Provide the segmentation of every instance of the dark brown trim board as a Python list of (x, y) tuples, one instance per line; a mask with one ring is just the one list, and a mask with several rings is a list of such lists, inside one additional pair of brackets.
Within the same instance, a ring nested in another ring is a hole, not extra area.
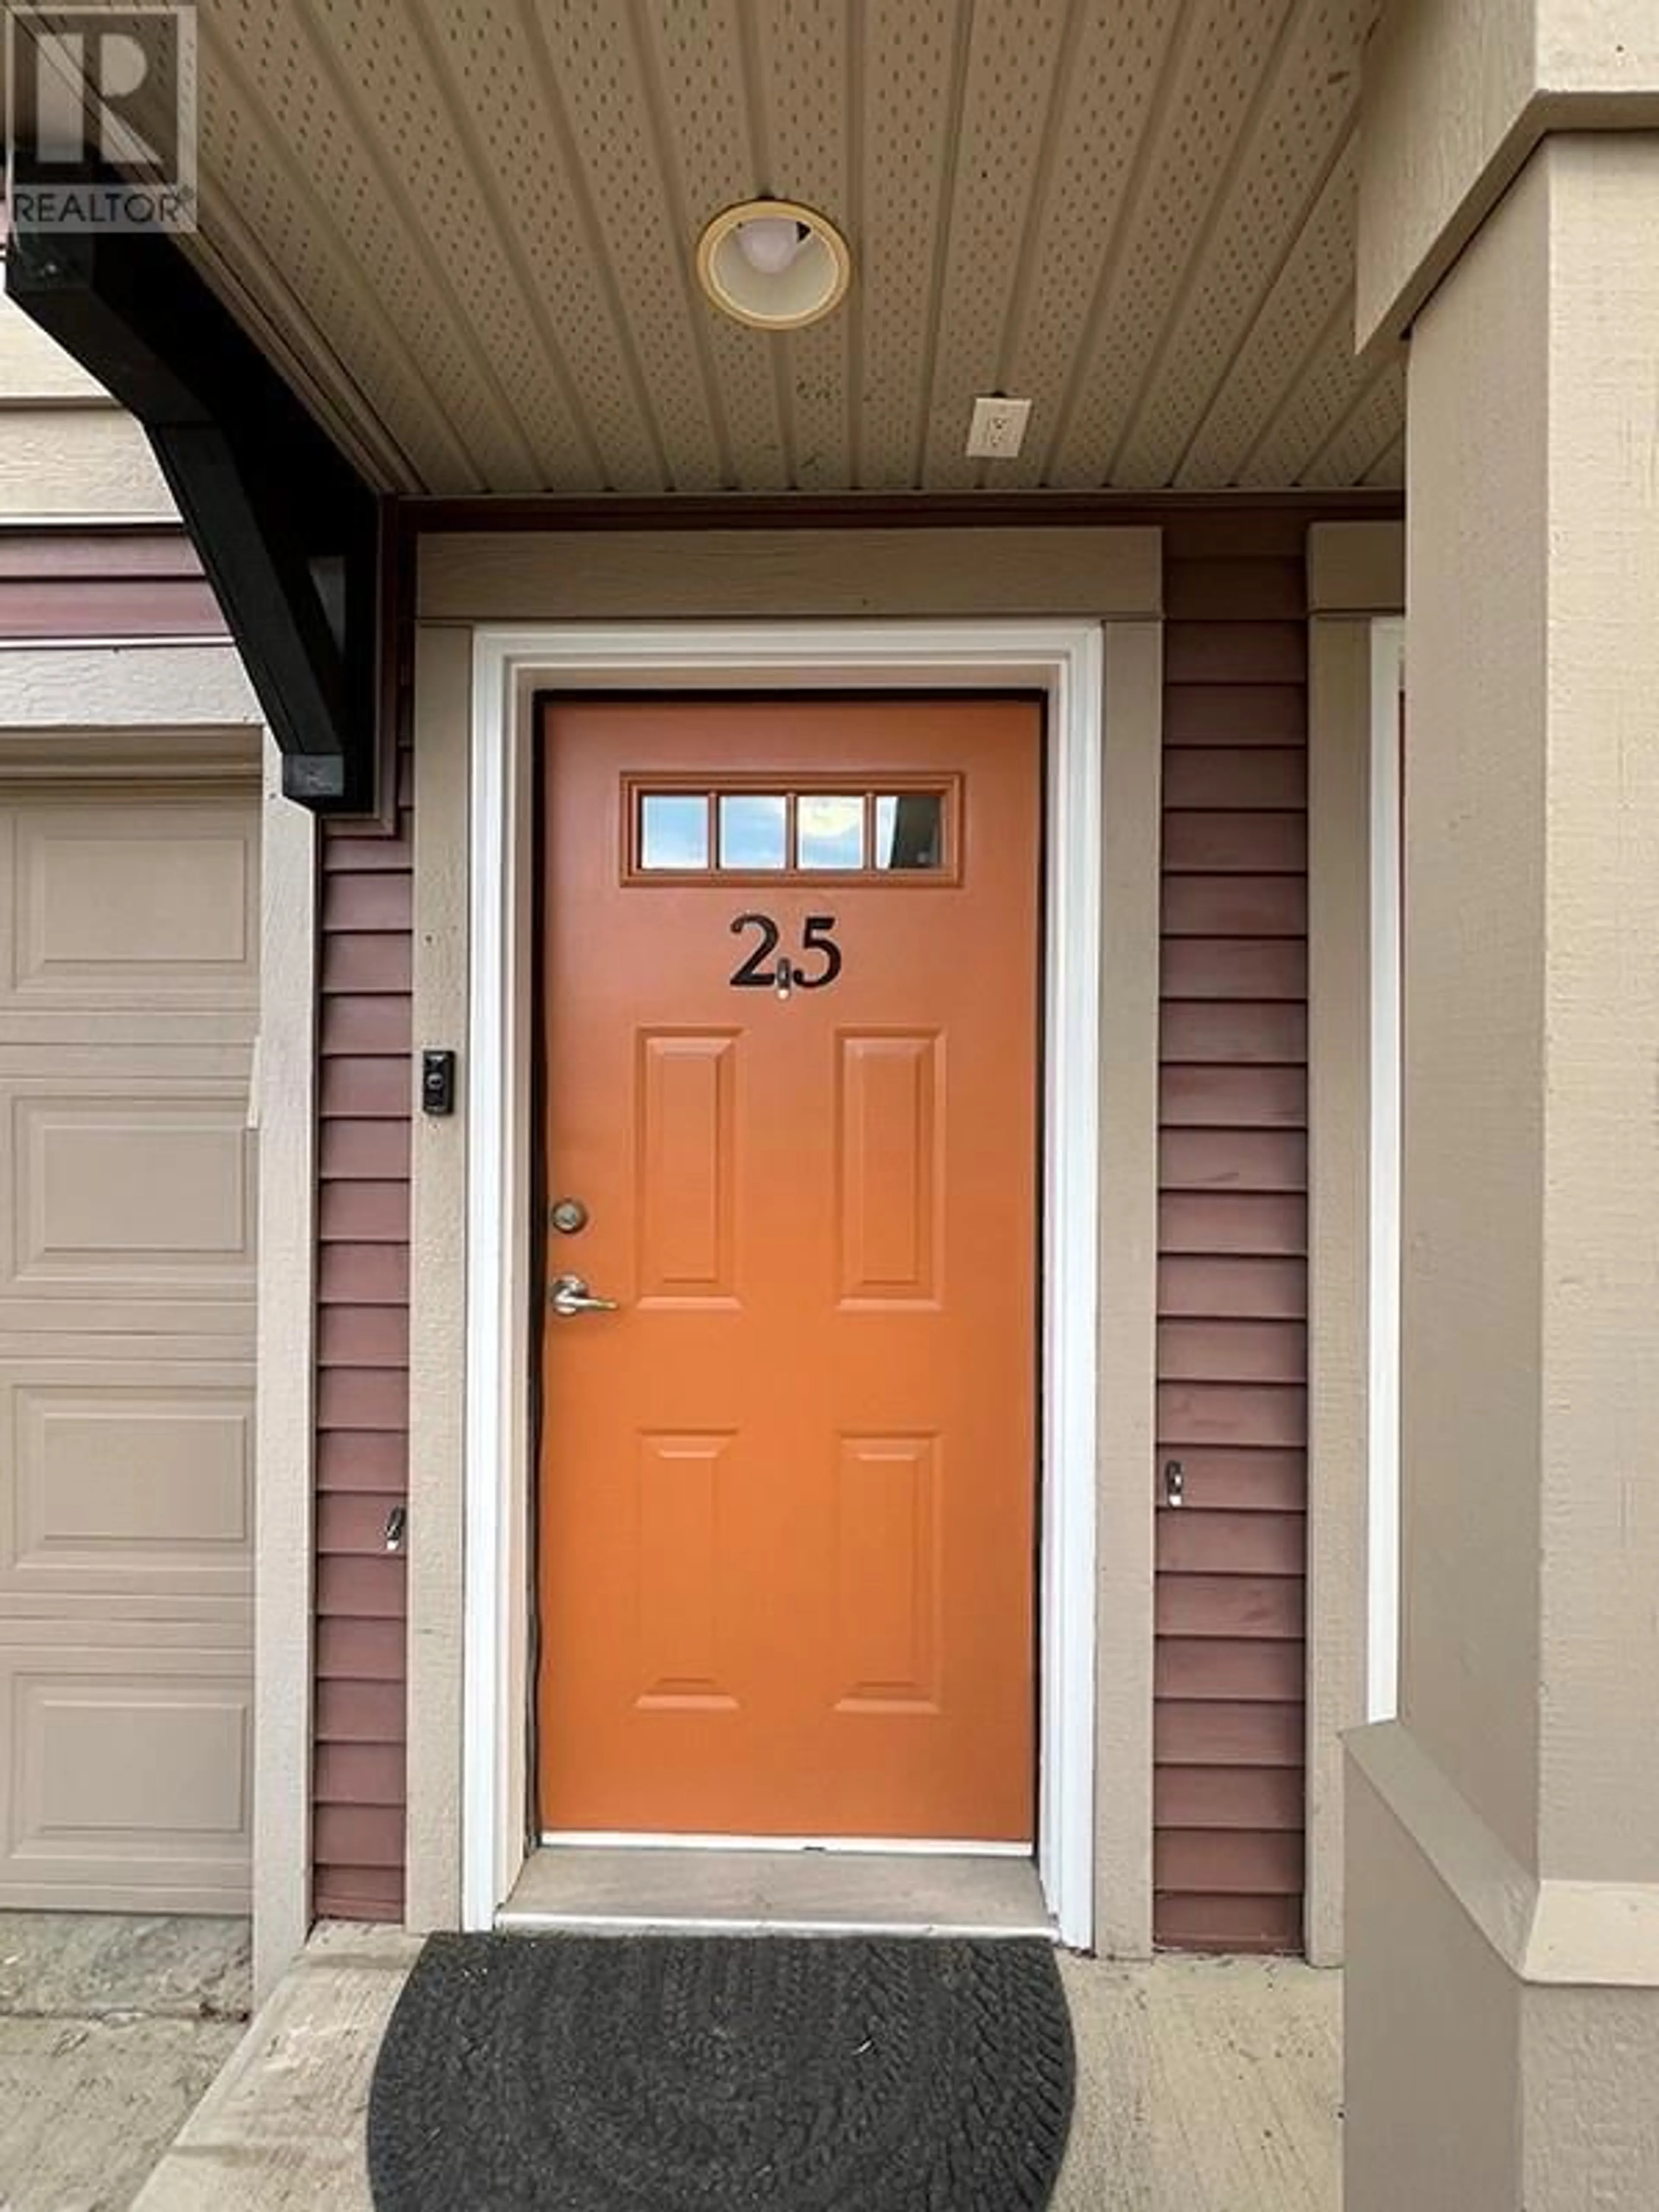
[(1164, 523), (1176, 517), (1276, 516), (1311, 521), (1338, 519), (1394, 519), (1403, 512), (1402, 495), (1394, 489), (1338, 493), (1306, 490), (1143, 494), (1054, 490), (916, 493), (735, 494), (585, 497), (549, 495), (532, 496), (402, 497), (395, 503), (401, 528), (412, 533), (700, 530), (1121, 526)]

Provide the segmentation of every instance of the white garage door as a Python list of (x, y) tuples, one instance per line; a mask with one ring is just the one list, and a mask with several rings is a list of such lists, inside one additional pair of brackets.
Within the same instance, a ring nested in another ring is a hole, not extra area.
[(258, 994), (258, 820), (256, 789), (79, 791), (0, 786), (0, 1905), (235, 1911), (247, 1904), (252, 1773), (251, 1598), (253, 1480), (254, 1151), (246, 1112)]

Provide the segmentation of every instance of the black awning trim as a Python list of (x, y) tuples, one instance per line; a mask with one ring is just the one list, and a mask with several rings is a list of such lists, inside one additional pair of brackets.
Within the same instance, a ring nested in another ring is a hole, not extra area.
[(6, 246), (6, 294), (141, 422), (198, 552), (283, 757), (284, 791), (318, 811), (363, 814), (375, 808), (380, 684), (382, 500), (357, 474), (168, 235), (155, 233), (80, 234), (14, 231)]

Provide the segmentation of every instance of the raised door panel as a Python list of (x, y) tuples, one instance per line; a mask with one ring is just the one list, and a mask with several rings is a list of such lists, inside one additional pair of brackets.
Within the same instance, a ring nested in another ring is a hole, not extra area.
[(0, 1897), (15, 1905), (80, 1904), (93, 1909), (145, 1902), (155, 1908), (238, 1910), (246, 1904), (252, 1818), (252, 1681), (247, 1653), (166, 1646), (135, 1636), (123, 1644), (91, 1646), (77, 1639), (0, 1648), (0, 1711), (3, 1712), (5, 1825), (0, 1834)]
[(137, 1364), (83, 1358), (5, 1361), (0, 1367), (0, 1598), (50, 1603), (60, 1615), (112, 1614), (143, 1601), (246, 1598), (252, 1583), (253, 1378), (251, 1367), (187, 1362)]
[(637, 1510), (637, 1581), (630, 1607), (636, 1640), (636, 1711), (736, 1711), (741, 1703), (728, 1657), (728, 1575), (720, 1534), (729, 1507), (733, 1437), (727, 1434), (643, 1434), (639, 1440)]
[(734, 1238), (737, 1166), (735, 1118), (740, 1039), (730, 1032), (642, 1031), (639, 1037), (635, 1102), (638, 1176), (639, 1300), (646, 1304), (732, 1304), (736, 1297)]
[(6, 810), (11, 857), (1, 1004), (11, 1011), (76, 1011), (101, 1024), (135, 1009), (204, 1011), (222, 1015), (253, 1010), (258, 1000), (258, 860), (256, 826), (246, 805), (88, 799), (21, 803)]
[[(131, 1074), (123, 1047), (87, 1055), (80, 1069), (23, 1074), (0, 1064), (0, 1188), (8, 1200), (0, 1221), (0, 1333), (78, 1329), (104, 1336), (123, 1334), (251, 1336), (255, 1284), (257, 1150), (248, 1123), (246, 1077), (202, 1077), (190, 1069), (194, 1053), (181, 1047), (174, 1056), (187, 1064), (172, 1073)], [(42, 1062), (56, 1058), (52, 1048), (36, 1048)]]
[(940, 1705), (944, 1532), (938, 1438), (928, 1436), (892, 1437), (860, 1436), (842, 1438), (836, 1504), (836, 1540), (838, 1713), (938, 1712)]
[(939, 1298), (944, 1167), (939, 1074), (940, 1039), (937, 1034), (843, 1034), (839, 1040), (836, 1152), (841, 1301), (843, 1306), (936, 1305)]

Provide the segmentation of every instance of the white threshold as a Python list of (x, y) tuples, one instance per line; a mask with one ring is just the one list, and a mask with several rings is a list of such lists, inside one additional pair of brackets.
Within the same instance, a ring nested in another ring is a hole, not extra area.
[(540, 1843), (544, 1849), (668, 1850), (778, 1853), (820, 1852), (832, 1854), (1030, 1859), (1034, 1853), (1031, 1843), (904, 1838), (893, 1839), (783, 1835), (757, 1836), (633, 1832), (556, 1831), (542, 1832)]
[(1062, 1943), (1091, 1948), (1094, 1926), (1097, 1540), (1104, 627), (1101, 623), (972, 619), (937, 621), (623, 623), (484, 628), (474, 631), (469, 823), (470, 885), (465, 1636), (462, 1797), (462, 1923), (468, 1929), (490, 1929), (524, 1874), (529, 1781), (525, 1719), (530, 1709), (531, 1297), (533, 770), (538, 694), (561, 689), (1036, 690), (1047, 699), (1042, 1400), (1037, 1870), (1042, 1901)]

